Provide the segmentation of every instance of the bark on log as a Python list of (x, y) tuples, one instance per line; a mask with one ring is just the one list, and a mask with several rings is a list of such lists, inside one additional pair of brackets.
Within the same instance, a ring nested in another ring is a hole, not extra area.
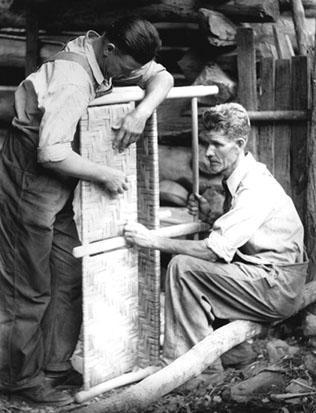
[(257, 21), (266, 22), (277, 21), (280, 15), (280, 11), (278, 2), (274, 0), (239, 0), (229, 1), (222, 5), (212, 5), (210, 1), (204, 0), (203, 4), (206, 6), (207, 3), (209, 8), (219, 11), (224, 14), (228, 17), (236, 21), (243, 21), (252, 22)]
[[(103, 32), (110, 23), (118, 17), (130, 16), (132, 15), (152, 21), (181, 21), (192, 22), (197, 21), (197, 12), (194, 7), (195, 5), (195, 0), (162, 0), (157, 3), (138, 6), (127, 4), (105, 3), (95, 2), (91, 5), (90, 2), (83, 1), (73, 2), (59, 2), (57, 7), (52, 1), (38, 5), (37, 9), (39, 20), (40, 28), (46, 28), (52, 31), (71, 30), (81, 30), (85, 31), (92, 28)], [(17, 5), (17, 8), (0, 13), (0, 27), (19, 27), (24, 28), (26, 23), (25, 18), (26, 9)]]
[(181, 356), (172, 363), (138, 384), (132, 386), (118, 395), (110, 397), (106, 400), (81, 408), (74, 410), (79, 413), (103, 413), (107, 412), (116, 413), (120, 413), (139, 408), (141, 409), (171, 391), (185, 382), (198, 375), (204, 370), (226, 351), (238, 344), (255, 335), (259, 334), (262, 330), (262, 326), (256, 323), (245, 321), (235, 321), (225, 326), (218, 329), (197, 344), (185, 354)]

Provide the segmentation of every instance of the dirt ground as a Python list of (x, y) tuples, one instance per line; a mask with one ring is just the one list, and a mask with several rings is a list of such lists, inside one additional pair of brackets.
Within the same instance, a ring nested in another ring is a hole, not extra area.
[[(283, 324), (276, 329), (271, 329), (265, 337), (255, 339), (251, 345), (257, 354), (257, 359), (250, 365), (239, 370), (229, 368), (225, 372), (225, 377), (223, 382), (215, 386), (205, 384), (190, 392), (182, 391), (175, 391), (165, 396), (145, 409), (139, 410), (143, 413), (200, 413), (204, 412), (221, 413), (259, 413), (263, 412), (280, 413), (316, 413), (316, 355), (306, 339), (302, 338), (298, 319)], [(3, 394), (0, 397), (0, 413), (9, 413), (29, 412), (36, 413), (58, 413), (75, 412), (78, 405), (74, 404), (66, 407), (60, 407), (31, 405)], [(259, 384), (250, 394), (248, 391), (258, 378), (261, 371), (271, 375), (272, 379)], [(247, 379), (245, 388), (246, 394), (242, 394), (243, 401), (237, 401), (234, 395), (237, 386)], [(114, 393), (118, 393), (125, 390), (120, 389), (103, 395), (89, 402), (88, 405), (92, 407), (98, 400), (107, 398)], [(67, 389), (72, 395), (79, 389)], [(276, 381), (272, 380), (277, 377)], [(298, 393), (302, 393), (301, 397)], [(130, 409), (129, 413), (133, 413)]]

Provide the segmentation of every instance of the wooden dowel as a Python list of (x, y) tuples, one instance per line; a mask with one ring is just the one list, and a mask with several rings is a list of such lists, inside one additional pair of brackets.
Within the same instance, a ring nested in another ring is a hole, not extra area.
[[(90, 103), (90, 106), (98, 106), (102, 105), (123, 103), (133, 101), (138, 101), (143, 99), (145, 95), (144, 90), (137, 86), (129, 86), (127, 87), (114, 87), (112, 93), (96, 99)], [(206, 96), (213, 95), (218, 93), (218, 86), (208, 86), (198, 85), (196, 86), (181, 86), (172, 88), (167, 95), (167, 99), (189, 98)]]
[(149, 367), (132, 372), (128, 373), (122, 375), (107, 381), (99, 384), (93, 387), (88, 390), (84, 390), (77, 393), (74, 398), (77, 403), (83, 403), (97, 396), (110, 390), (130, 384), (134, 383), (143, 379), (154, 373), (160, 369), (156, 366), (149, 366)]
[(309, 115), (308, 111), (300, 110), (277, 110), (273, 111), (248, 111), (248, 114), (251, 121), (274, 121), (272, 122), (279, 121), (305, 121), (309, 119)]
[[(196, 97), (191, 99), (191, 108), (192, 130), (192, 162), (193, 184), (193, 194), (199, 194), (199, 151), (198, 128), (198, 101)], [(199, 217), (198, 214), (194, 216), (194, 221), (198, 221)], [(194, 239), (198, 239), (198, 233), (194, 234)]]
[[(79, 258), (90, 255), (97, 254), (103, 252), (110, 251), (128, 246), (124, 237), (115, 237), (92, 243), (79, 246), (73, 249), (73, 257)], [(161, 228), (155, 230), (151, 230), (152, 233), (159, 236), (168, 237), (177, 237), (185, 235), (193, 234), (199, 232), (204, 232), (209, 229), (209, 225), (204, 223), (195, 222), (191, 223), (180, 224)]]

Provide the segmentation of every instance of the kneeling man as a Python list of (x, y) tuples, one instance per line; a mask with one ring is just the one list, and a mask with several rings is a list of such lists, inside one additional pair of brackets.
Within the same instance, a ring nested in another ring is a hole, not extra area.
[[(125, 236), (128, 242), (141, 247), (151, 248), (177, 255), (170, 262), (167, 273), (166, 286), (164, 360), (170, 362), (184, 353), (210, 333), (215, 319), (233, 320), (240, 319), (262, 322), (270, 322), (288, 317), (297, 311), (305, 282), (307, 265), (304, 261), (303, 226), (292, 201), (268, 170), (264, 164), (257, 162), (251, 154), (245, 151), (250, 124), (246, 110), (236, 102), (214, 106), (203, 114), (203, 121), (205, 128), (200, 135), (201, 144), (205, 145), (205, 158), (211, 174), (221, 174), (226, 195), (222, 215), (213, 223), (209, 236), (202, 240), (180, 240), (156, 236), (139, 223), (126, 225)], [(211, 208), (203, 197), (196, 195), (189, 199), (189, 209), (192, 214), (200, 212), (200, 217), (206, 221)]]

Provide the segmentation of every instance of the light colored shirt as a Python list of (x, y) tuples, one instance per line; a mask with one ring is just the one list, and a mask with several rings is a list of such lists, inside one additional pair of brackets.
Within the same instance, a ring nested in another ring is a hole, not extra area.
[[(58, 161), (64, 160), (72, 150), (72, 143), (78, 122), (89, 104), (93, 100), (100, 89), (104, 91), (112, 87), (112, 78), (105, 79), (97, 62), (91, 40), (100, 35), (90, 30), (85, 36), (81, 36), (67, 43), (64, 50), (74, 52), (86, 56), (93, 75), (93, 79), (79, 63), (70, 61), (58, 60), (45, 63), (35, 72), (29, 75), (18, 87), (15, 94), (15, 105), (16, 115), (12, 121), (13, 125), (27, 134), (39, 134), (37, 153), (37, 162)], [(166, 69), (154, 61), (150, 61), (139, 69), (131, 72), (129, 77), (120, 79), (119, 85), (135, 84), (145, 88), (147, 83), (159, 72)]]
[(241, 260), (249, 263), (267, 265), (278, 265), (300, 263), (304, 261), (304, 248), (303, 243), (304, 233), (303, 226), (293, 203), (291, 199), (268, 170), (265, 165), (256, 161), (249, 152), (240, 162), (226, 182), (233, 201), (230, 210), (215, 221), (209, 236), (205, 241), (207, 246), (220, 258), (228, 263), (233, 260)]

